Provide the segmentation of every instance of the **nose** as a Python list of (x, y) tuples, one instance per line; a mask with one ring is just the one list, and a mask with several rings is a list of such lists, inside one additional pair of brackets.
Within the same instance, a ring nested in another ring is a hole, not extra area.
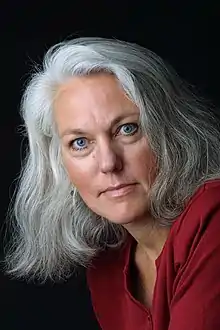
[(121, 170), (123, 166), (122, 155), (121, 155), (119, 150), (115, 150), (117, 149), (109, 142), (106, 142), (106, 141), (99, 146), (99, 163), (100, 171), (105, 174), (106, 173), (117, 171), (119, 171)]

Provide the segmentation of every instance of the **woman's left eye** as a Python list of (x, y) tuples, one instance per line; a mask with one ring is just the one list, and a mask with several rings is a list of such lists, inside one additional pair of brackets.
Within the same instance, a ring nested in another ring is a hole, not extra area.
[(119, 127), (121, 128), (118, 131), (118, 133), (125, 135), (132, 135), (136, 133), (138, 129), (138, 125), (134, 123), (127, 123), (129, 124), (125, 124)]

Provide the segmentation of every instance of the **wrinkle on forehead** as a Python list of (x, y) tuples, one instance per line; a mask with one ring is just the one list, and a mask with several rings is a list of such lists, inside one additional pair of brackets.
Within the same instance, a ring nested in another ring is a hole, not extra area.
[(139, 111), (135, 104), (130, 100), (128, 98), (124, 91), (118, 83), (116, 78), (112, 75), (106, 74), (73, 78), (61, 86), (57, 93), (54, 105), (55, 116), (61, 136), (64, 130), (71, 129), (81, 129), (85, 130), (93, 127), (100, 128), (104, 130), (109, 130), (109, 126), (119, 117), (127, 117), (135, 114), (139, 115)]

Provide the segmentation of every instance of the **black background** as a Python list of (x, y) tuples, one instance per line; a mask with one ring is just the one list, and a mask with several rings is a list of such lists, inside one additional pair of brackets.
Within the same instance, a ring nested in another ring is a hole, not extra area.
[[(39, 1), (10, 0), (1, 2), (0, 9), (0, 24), (1, 32), (0, 51), (1, 97), (0, 101), (1, 167), (1, 223), (3, 223), (14, 185), (14, 180), (19, 172), (21, 159), (21, 146), (22, 138), (18, 131), (18, 126), (21, 122), (18, 112), (20, 100), (28, 74), (34, 62), (41, 63), (42, 57), (48, 47), (66, 38), (82, 36), (91, 36), (114, 37), (124, 40), (138, 43), (154, 51), (170, 63), (184, 79), (195, 85), (200, 93), (211, 100), (218, 108), (220, 104), (220, 92), (219, 87), (220, 65), (219, 33), (220, 27), (220, 6), (217, 1), (133, 1), (129, 4), (125, 1), (98, 1), (94, 0), (86, 1)], [(67, 282), (58, 284), (47, 283), (40, 286), (10, 279), (1, 272), (0, 277), (0, 330), (53, 329), (98, 329), (92, 311), (88, 290), (86, 286), (84, 272), (76, 278), (72, 277)], [(1, 259), (4, 253), (1, 246)]]

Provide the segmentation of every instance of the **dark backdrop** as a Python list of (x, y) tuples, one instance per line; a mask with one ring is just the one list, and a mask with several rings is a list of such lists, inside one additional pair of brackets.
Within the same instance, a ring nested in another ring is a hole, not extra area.
[[(211, 100), (218, 107), (220, 103), (219, 82), (220, 66), (219, 62), (220, 54), (219, 46), (220, 8), (216, 1), (136, 1), (130, 4), (125, 1), (99, 1), (95, 0), (79, 1), (42, 1), (8, 0), (0, 4), (0, 16), (1, 38), (0, 48), (1, 96), (0, 134), (1, 142), (1, 223), (3, 223), (15, 182), (13, 182), (20, 169), (21, 151), (21, 137), (18, 131), (18, 126), (21, 122), (18, 113), (20, 99), (28, 72), (34, 62), (40, 63), (43, 55), (49, 46), (71, 36), (95, 36), (112, 37), (138, 43), (156, 52), (173, 65), (180, 75), (196, 86), (200, 93)], [(57, 329), (98, 329), (92, 311), (88, 290), (86, 286), (84, 271), (81, 275), (64, 283), (57, 284), (47, 283), (42, 286), (11, 280), (1, 272), (0, 278), (0, 329), (4, 330)], [(3, 251), (1, 246), (1, 258), (3, 258)]]

